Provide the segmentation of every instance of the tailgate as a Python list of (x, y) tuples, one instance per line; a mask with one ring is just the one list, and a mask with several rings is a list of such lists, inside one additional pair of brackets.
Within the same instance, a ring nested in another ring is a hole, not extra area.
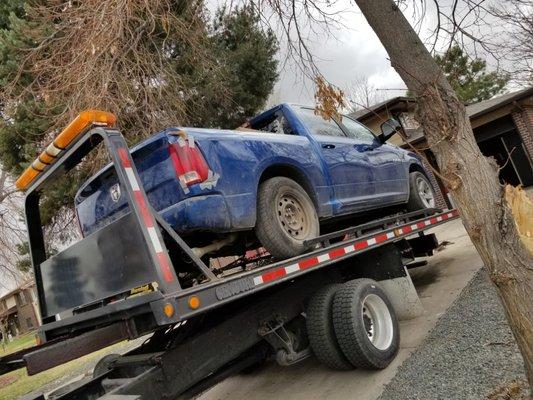
[[(169, 141), (166, 133), (162, 132), (132, 148), (131, 154), (150, 203), (155, 210), (160, 210), (180, 201), (183, 195), (176, 177), (169, 154)], [(75, 198), (75, 204), (80, 226), (85, 237), (126, 214), (129, 210), (127, 199), (119, 185), (115, 169), (110, 166), (106, 166), (81, 186)]]

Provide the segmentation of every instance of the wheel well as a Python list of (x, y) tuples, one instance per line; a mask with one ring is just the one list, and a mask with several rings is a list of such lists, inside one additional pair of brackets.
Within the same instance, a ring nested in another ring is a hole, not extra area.
[(416, 171), (421, 173), (429, 179), (429, 177), (426, 170), (418, 164), (412, 163), (409, 166), (409, 173)]
[(294, 181), (300, 185), (306, 192), (309, 196), (313, 202), (316, 210), (317, 208), (317, 201), (315, 193), (312, 186), (307, 178), (304, 173), (297, 168), (290, 165), (284, 164), (286, 165), (274, 165), (269, 167), (264, 170), (260, 178), (259, 183), (260, 184), (266, 180), (275, 177), (285, 177), (290, 179)]

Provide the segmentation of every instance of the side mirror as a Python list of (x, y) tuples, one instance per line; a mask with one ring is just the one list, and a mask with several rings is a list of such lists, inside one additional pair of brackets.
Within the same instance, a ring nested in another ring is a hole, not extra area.
[(393, 118), (388, 119), (388, 120), (381, 124), (380, 128), (382, 133), (378, 136), (379, 140), (383, 143), (384, 143), (391, 137), (396, 133), (402, 130), (403, 129), (400, 123), (400, 122)]

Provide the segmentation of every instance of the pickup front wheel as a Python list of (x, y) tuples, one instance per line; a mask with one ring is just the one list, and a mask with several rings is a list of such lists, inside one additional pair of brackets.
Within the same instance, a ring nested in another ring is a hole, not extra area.
[(435, 207), (435, 194), (432, 185), (426, 176), (420, 172), (414, 171), (409, 174), (410, 192), (407, 208), (410, 211), (415, 211), (427, 208), (431, 208)]
[(278, 259), (290, 258), (305, 252), (309, 248), (303, 245), (304, 240), (319, 236), (319, 220), (313, 203), (303, 188), (292, 180), (284, 177), (273, 177), (260, 184), (258, 192), (258, 206), (257, 213), (256, 234), (261, 243), (271, 255)]

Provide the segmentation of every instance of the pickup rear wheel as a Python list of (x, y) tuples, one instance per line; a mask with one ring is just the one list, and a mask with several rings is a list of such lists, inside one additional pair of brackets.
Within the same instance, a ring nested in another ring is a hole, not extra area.
[(261, 243), (272, 256), (279, 259), (289, 258), (305, 252), (309, 248), (303, 245), (304, 240), (319, 236), (319, 220), (313, 202), (302, 187), (292, 180), (284, 177), (273, 177), (260, 184), (258, 192), (258, 206), (257, 213), (256, 234)]

